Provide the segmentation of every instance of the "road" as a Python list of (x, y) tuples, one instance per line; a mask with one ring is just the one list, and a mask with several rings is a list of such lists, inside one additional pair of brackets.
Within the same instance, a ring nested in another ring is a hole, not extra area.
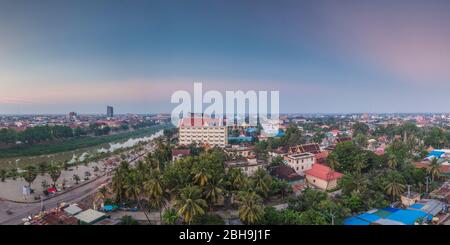
[[(38, 213), (41, 209), (41, 203), (17, 203), (4, 200), (0, 200), (0, 225), (16, 225), (22, 223), (22, 219), (32, 214)], [(59, 195), (49, 199), (43, 202), (45, 209), (55, 208), (59, 203), (64, 202), (78, 202), (87, 197), (94, 194), (97, 188), (108, 180), (109, 176), (103, 176), (91, 182), (67, 192), (63, 193)], [(7, 210), (14, 212), (10, 215), (6, 213)]]
[[(0, 225), (14, 225), (23, 224), (22, 219), (32, 214), (37, 214), (41, 209), (41, 203), (19, 203), (13, 202), (6, 200), (2, 200), (0, 197)], [(106, 176), (102, 176), (91, 182), (71, 190), (49, 199), (43, 202), (45, 209), (49, 209), (57, 207), (58, 204), (63, 202), (70, 203), (76, 203), (89, 196), (95, 194), (97, 188), (108, 181), (110, 177), (105, 175)], [(144, 153), (140, 154), (136, 157), (129, 159), (129, 163), (132, 164), (150, 152), (154, 152), (154, 148), (152, 145), (149, 150)], [(9, 209), (13, 214), (6, 214)]]

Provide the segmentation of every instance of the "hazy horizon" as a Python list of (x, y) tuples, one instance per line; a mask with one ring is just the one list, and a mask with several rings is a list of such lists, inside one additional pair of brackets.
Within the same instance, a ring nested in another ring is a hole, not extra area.
[(170, 112), (176, 105), (170, 103), (170, 95), (177, 90), (192, 91), (194, 82), (202, 82), (205, 90), (255, 90), (280, 90), (280, 112), (301, 111), (292, 113), (408, 113), (450, 111), (448, 96), (450, 89), (450, 1), (441, 0), (381, 1), (334, 1), (330, 0), (300, 1), (207, 1), (203, 0), (183, 1), (139, 1), (127, 2), (114, 0), (84, 1), (58, 1), (54, 0), (30, 1), (19, 0), (0, 3), (0, 114), (66, 114), (71, 111), (83, 114), (102, 114), (106, 112), (106, 105), (113, 105), (116, 113), (151, 113)]

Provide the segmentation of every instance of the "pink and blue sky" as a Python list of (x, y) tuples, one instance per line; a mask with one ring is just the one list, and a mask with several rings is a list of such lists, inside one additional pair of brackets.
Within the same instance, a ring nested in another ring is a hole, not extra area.
[(204, 89), (229, 90), (280, 90), (281, 112), (450, 112), (450, 1), (426, 0), (356, 1), (335, 0), (293, 1), (218, 1), (214, 0), (126, 1), (105, 0), (89, 1), (6, 0), (0, 2), (0, 114), (33, 113), (65, 113), (72, 111), (83, 113), (104, 113), (107, 105), (114, 105), (116, 113), (129, 113), (170, 112), (175, 105), (169, 103), (171, 94), (178, 89), (193, 90), (193, 82), (203, 82)]

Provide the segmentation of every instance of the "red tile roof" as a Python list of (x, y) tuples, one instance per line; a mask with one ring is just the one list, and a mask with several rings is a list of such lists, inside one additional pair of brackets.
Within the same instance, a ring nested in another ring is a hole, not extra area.
[(325, 162), (325, 161), (328, 156), (329, 155), (327, 151), (323, 151), (321, 152), (320, 152), (316, 154), (315, 155), (316, 163), (321, 163)]
[(190, 155), (190, 149), (172, 149), (172, 156), (177, 156), (181, 155), (182, 156), (186, 156)]
[(305, 173), (306, 175), (310, 175), (318, 178), (324, 180), (328, 181), (337, 179), (343, 176), (344, 175), (340, 173), (335, 171), (332, 171), (331, 168), (325, 165), (316, 163), (314, 164), (313, 164), (311, 169), (310, 170), (306, 170)]

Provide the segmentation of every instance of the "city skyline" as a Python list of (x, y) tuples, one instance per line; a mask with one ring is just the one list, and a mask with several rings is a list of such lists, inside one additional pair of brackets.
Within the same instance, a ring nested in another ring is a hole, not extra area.
[(447, 100), (450, 81), (450, 2), (436, 1), (310, 1), (253, 2), (235, 1), (179, 1), (174, 5), (160, 1), (138, 1), (128, 4), (118, 1), (75, 1), (71, 2), (47, 1), (33, 2), (19, 1), (0, 3), (0, 114), (65, 114), (72, 111), (82, 114), (104, 113), (107, 105), (113, 105), (116, 114), (169, 112), (176, 106), (170, 103), (170, 95), (177, 90), (192, 91), (193, 82), (202, 82), (207, 90), (280, 90), (280, 113), (389, 113), (450, 112), (450, 106)]

